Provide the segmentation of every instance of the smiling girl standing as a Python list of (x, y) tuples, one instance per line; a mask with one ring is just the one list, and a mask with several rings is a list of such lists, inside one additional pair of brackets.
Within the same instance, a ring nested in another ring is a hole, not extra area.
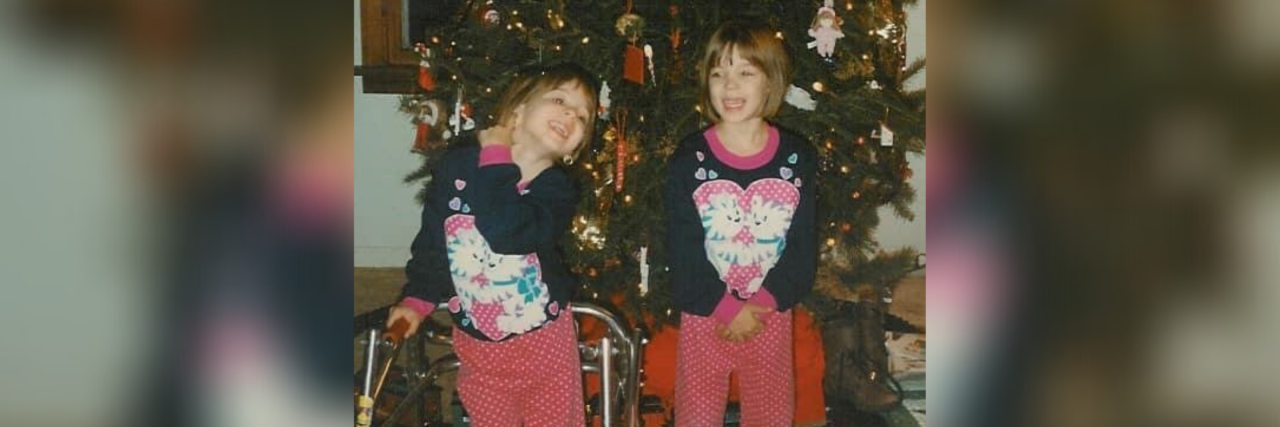
[(747, 21), (729, 21), (720, 26), (707, 45), (699, 65), (701, 108), (714, 125), (685, 138), (669, 160), (665, 197), (668, 220), (667, 239), (675, 305), (682, 311), (679, 342), (677, 348), (676, 425), (680, 427), (722, 426), (731, 373), (739, 375), (742, 399), (742, 426), (791, 426), (794, 409), (794, 380), (792, 358), (792, 307), (812, 289), (816, 268), (815, 184), (816, 153), (802, 137), (783, 131), (766, 121), (778, 112), (790, 82), (790, 60), (772, 28)]

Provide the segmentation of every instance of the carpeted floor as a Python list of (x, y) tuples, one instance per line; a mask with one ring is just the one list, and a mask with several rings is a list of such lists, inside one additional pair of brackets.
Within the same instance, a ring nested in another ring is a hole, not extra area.
[(354, 277), (354, 314), (359, 314), (393, 303), (396, 299), (405, 280), (404, 268), (364, 268), (356, 267)]

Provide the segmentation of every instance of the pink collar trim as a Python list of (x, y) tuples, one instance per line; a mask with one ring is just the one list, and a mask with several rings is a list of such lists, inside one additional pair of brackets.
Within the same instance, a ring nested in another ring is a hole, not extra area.
[(726, 148), (715, 132), (716, 127), (713, 126), (705, 131), (704, 135), (713, 154), (718, 160), (735, 169), (744, 170), (756, 169), (766, 164), (773, 159), (779, 145), (779, 134), (776, 127), (768, 125), (768, 134), (765, 147), (757, 153), (747, 156), (740, 156), (733, 153)]

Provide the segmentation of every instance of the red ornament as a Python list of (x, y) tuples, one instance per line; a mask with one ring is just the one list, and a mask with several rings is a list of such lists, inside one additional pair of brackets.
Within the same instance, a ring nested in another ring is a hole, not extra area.
[(615, 164), (615, 178), (614, 180), (615, 192), (622, 192), (625, 177), (626, 157), (627, 150), (626, 115), (626, 110), (619, 109), (615, 119), (617, 136)]
[(430, 125), (424, 121), (420, 121), (417, 125), (417, 129), (412, 151), (421, 153), (426, 151), (427, 147), (428, 137), (430, 133)]
[[(673, 53), (679, 50), (681, 39), (680, 27), (675, 27), (672, 31), (670, 38)], [(679, 9), (677, 5), (672, 4), (669, 9), (672, 21), (676, 21), (678, 18)]]
[(627, 145), (625, 137), (620, 135), (617, 144), (616, 151), (615, 192), (621, 192), (624, 183), (625, 175), (626, 153), (626, 145)]
[(627, 45), (624, 56), (624, 79), (643, 86), (644, 82), (644, 55), (642, 49), (634, 45)]
[(428, 61), (430, 54), (428, 50), (423, 43), (416, 43), (414, 49), (421, 57), (419, 65), (417, 80), (418, 85), (424, 90), (429, 92), (435, 90), (436, 84), (430, 72), (430, 65)]
[(429, 66), (425, 65), (427, 61), (422, 61), (418, 74), (418, 83), (420, 87), (427, 91), (433, 91), (435, 88), (435, 82), (429, 71)]

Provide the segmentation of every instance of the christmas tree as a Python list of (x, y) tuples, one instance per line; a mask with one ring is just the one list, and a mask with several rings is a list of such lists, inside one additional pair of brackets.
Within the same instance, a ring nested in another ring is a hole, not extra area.
[(909, 206), (915, 196), (906, 155), (924, 151), (924, 90), (905, 91), (902, 83), (924, 68), (923, 60), (905, 64), (905, 8), (912, 0), (637, 2), (626, 0), (514, 0), (510, 1), (445, 1), (410, 7), (410, 38), (422, 58), (415, 93), (402, 96), (400, 108), (419, 127), (413, 150), (423, 157), (423, 166), (405, 177), (407, 183), (426, 185), (434, 159), (457, 135), (476, 132), (493, 124), (492, 110), (514, 69), (545, 62), (574, 61), (596, 72), (606, 87), (592, 145), (572, 168), (584, 190), (579, 212), (563, 247), (584, 285), (575, 299), (593, 301), (626, 313), (647, 313), (658, 326), (675, 320), (679, 312), (670, 308), (669, 282), (665, 265), (662, 192), (666, 160), (683, 136), (708, 126), (697, 104), (696, 65), (702, 46), (721, 22), (734, 17), (770, 22), (791, 53), (794, 73), (787, 101), (773, 122), (808, 137), (822, 155), (819, 176), (820, 271), (815, 294), (804, 304), (820, 318), (832, 312), (832, 299), (879, 298), (880, 286), (897, 281), (915, 262), (917, 254), (912, 248), (883, 251), (874, 237), (882, 205), (909, 221), (915, 217)]

